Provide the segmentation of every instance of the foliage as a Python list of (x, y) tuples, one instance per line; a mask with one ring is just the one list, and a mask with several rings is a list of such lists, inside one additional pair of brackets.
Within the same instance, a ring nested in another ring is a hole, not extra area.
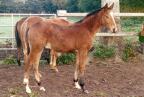
[(12, 56), (8, 56), (8, 57), (4, 59), (2, 63), (5, 64), (16, 64), (17, 63), (15, 58), (11, 55)]
[(67, 8), (66, 8), (68, 12), (77, 12), (79, 10), (78, 7), (77, 3), (78, 5), (78, 0), (68, 0), (67, 4)]
[(75, 62), (75, 54), (71, 53), (67, 53), (69, 54), (64, 54), (61, 56), (59, 56), (58, 60), (57, 58), (57, 63), (60, 64), (71, 64)]
[(3, 13), (39, 13), (46, 12), (50, 12), (52, 13), (57, 11), (55, 10), (64, 9), (65, 9), (69, 11), (69, 12), (73, 12), (84, 11), (82, 12), (92, 11), (98, 8), (100, 8), (100, 0), (19, 0), (19, 2), (16, 0), (1, 0), (0, 5), (0, 12)]
[(144, 8), (143, 10), (144, 4), (144, 0), (120, 0), (120, 3), (121, 7), (120, 8), (121, 12), (144, 12)]
[(141, 28), (141, 26), (144, 22), (143, 19), (144, 21), (144, 17), (121, 17), (121, 22), (120, 20), (121, 24), (122, 31), (127, 32), (131, 32), (131, 31), (135, 32), (139, 32)]
[(135, 57), (135, 52), (134, 47), (131, 42), (127, 42), (123, 51), (122, 58), (124, 61), (128, 61), (130, 58)]
[(47, 13), (53, 12), (57, 12), (55, 11), (59, 8), (50, 1), (43, 1), (42, 6), (43, 11)]
[[(100, 8), (101, 4), (101, 0), (0, 0), (0, 12), (3, 13), (35, 13), (48, 12), (52, 12), (52, 13), (59, 9), (65, 9), (69, 11), (70, 12), (81, 12), (79, 11), (86, 12), (92, 11), (99, 8)], [(144, 7), (144, 0), (120, 0), (120, 8), (121, 12), (144, 12), (143, 5)]]
[(57, 6), (59, 10), (60, 9), (65, 9), (67, 4), (67, 1), (69, 0), (51, 0), (53, 4)]
[(101, 0), (78, 0), (78, 6), (80, 10), (81, 11), (86, 12), (93, 11), (101, 7)]
[(103, 59), (113, 57), (115, 54), (115, 48), (112, 46), (106, 46), (98, 44), (98, 45), (95, 46), (95, 50), (93, 52), (94, 57), (101, 58)]

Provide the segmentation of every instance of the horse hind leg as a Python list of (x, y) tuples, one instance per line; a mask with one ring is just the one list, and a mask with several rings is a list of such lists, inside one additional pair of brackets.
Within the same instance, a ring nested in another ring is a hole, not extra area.
[(21, 65), (20, 58), (21, 52), (21, 48), (19, 46), (17, 49), (17, 62), (20, 67)]
[(35, 51), (34, 59), (35, 61), (33, 63), (34, 72), (35, 78), (37, 83), (40, 88), (40, 90), (45, 91), (45, 88), (41, 86), (41, 80), (40, 82), (41, 74), (39, 72), (39, 68), (38, 70), (39, 66), (39, 63), (41, 55), (43, 50), (37, 50), (39, 51)]
[(56, 67), (57, 54), (54, 50), (51, 49), (50, 58), (50, 69), (55, 71), (58, 72), (59, 72), (57, 66)]
[(26, 86), (26, 91), (27, 93), (31, 93), (31, 90), (29, 86), (29, 77), (30, 71), (32, 67), (32, 64), (29, 64), (28, 60), (27, 63), (26, 61), (24, 67), (25, 65), (24, 74), (23, 84), (27, 85)]
[(33, 65), (34, 71), (34, 72), (37, 83), (40, 87), (41, 88), (43, 88), (44, 91), (44, 89), (45, 88), (41, 87), (40, 76), (41, 78), (41, 76), (38, 70), (39, 62), (39, 61), (41, 54), (42, 50), (31, 50), (30, 55), (29, 53), (28, 58), (26, 62), (25, 63), (25, 67), (24, 80), (24, 84), (26, 84), (26, 91), (27, 93), (31, 93), (31, 90), (29, 86), (29, 79), (30, 71)]

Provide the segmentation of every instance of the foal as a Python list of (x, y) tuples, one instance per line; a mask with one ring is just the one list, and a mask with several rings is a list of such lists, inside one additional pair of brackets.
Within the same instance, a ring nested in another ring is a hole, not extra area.
[(112, 11), (114, 4), (112, 4), (109, 8), (107, 4), (104, 7), (89, 14), (80, 21), (68, 26), (62, 26), (52, 23), (46, 21), (42, 21), (34, 25), (28, 30), (26, 39), (27, 41), (27, 43), (30, 49), (30, 53), (28, 56), (28, 60), (25, 65), (24, 76), (24, 82), (26, 85), (26, 91), (27, 93), (31, 93), (31, 90), (29, 86), (29, 77), (30, 71), (32, 67), (34, 68), (34, 72), (35, 76), (37, 82), (40, 87), (40, 89), (45, 90), (44, 87), (41, 87), (40, 75), (39, 70), (38, 71), (40, 57), (43, 50), (45, 46), (47, 46), (51, 47), (54, 51), (59, 52), (76, 52), (76, 62), (75, 66), (74, 79), (75, 87), (81, 89), (85, 92), (86, 92), (84, 85), (84, 74), (87, 57), (89, 49), (92, 47), (92, 42), (94, 38), (96, 32), (98, 32), (101, 27), (105, 27), (109, 29), (110, 31), (115, 32), (117, 31), (117, 29), (115, 21), (113, 16)]
[[(23, 18), (16, 23), (15, 30), (15, 35), (17, 47), (17, 61), (19, 66), (21, 65), (20, 58), (22, 46), (23, 43), (21, 43), (26, 41), (24, 40), (26, 29), (28, 29), (33, 25), (43, 20), (43, 18), (36, 16), (31, 16), (33, 17), (29, 17)], [(51, 58), (50, 62), (50, 66), (52, 70), (53, 69), (58, 72), (58, 70), (56, 66), (57, 53), (53, 50), (51, 50), (51, 54), (49, 55), (51, 55), (50, 60)], [(63, 19), (57, 18), (53, 19), (47, 19), (48, 22), (57, 23), (55, 24), (64, 25), (70, 25), (71, 23)], [(24, 56), (26, 57), (23, 59), (26, 59), (27, 55), (25, 53), (29, 53), (26, 51), (24, 51)]]

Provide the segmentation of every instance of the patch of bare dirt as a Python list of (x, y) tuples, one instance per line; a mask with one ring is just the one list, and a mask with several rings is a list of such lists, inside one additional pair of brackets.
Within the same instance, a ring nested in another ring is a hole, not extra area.
[(59, 73), (56, 73), (50, 70), (48, 65), (42, 65), (41, 64), (40, 69), (42, 76), (42, 85), (46, 88), (46, 92), (39, 91), (39, 89), (36, 83), (33, 75), (31, 75), (30, 83), (32, 88), (33, 92), (30, 96), (25, 93), (25, 88), (23, 84), (22, 85), (23, 75), (23, 67), (19, 67), (16, 65), (7, 66), (5, 65), (0, 65), (0, 97), (9, 97), (13, 95), (16, 95), (12, 97), (65, 97), (144, 97), (144, 61), (136, 59), (131, 61), (132, 62), (122, 62), (118, 63), (114, 62), (114, 60), (110, 59), (112, 60), (96, 60), (91, 64), (86, 67), (85, 79), (86, 87), (89, 91), (90, 93), (88, 94), (82, 93), (82, 91), (74, 88), (73, 83), (74, 66), (72, 65), (66, 65), (58, 66), (59, 70)]

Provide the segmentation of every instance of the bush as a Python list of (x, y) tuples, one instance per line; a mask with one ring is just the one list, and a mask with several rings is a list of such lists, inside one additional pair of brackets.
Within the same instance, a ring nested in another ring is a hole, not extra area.
[(97, 45), (96, 44), (95, 49), (93, 52), (94, 57), (101, 58), (103, 59), (113, 57), (115, 54), (115, 48), (113, 46), (109, 47), (111, 46)]
[(15, 58), (12, 56), (8, 56), (8, 57), (4, 59), (2, 63), (5, 64), (16, 64), (17, 62), (16, 63), (16, 58)]
[(132, 47), (132, 43), (128, 42), (127, 42), (125, 46), (123, 51), (122, 58), (124, 61), (129, 61), (127, 60), (133, 57), (135, 57), (135, 50), (133, 45)]
[(58, 57), (57, 62), (59, 64), (71, 64), (75, 62), (75, 57), (76, 59), (75, 54), (71, 53), (67, 53), (69, 54), (64, 54)]

